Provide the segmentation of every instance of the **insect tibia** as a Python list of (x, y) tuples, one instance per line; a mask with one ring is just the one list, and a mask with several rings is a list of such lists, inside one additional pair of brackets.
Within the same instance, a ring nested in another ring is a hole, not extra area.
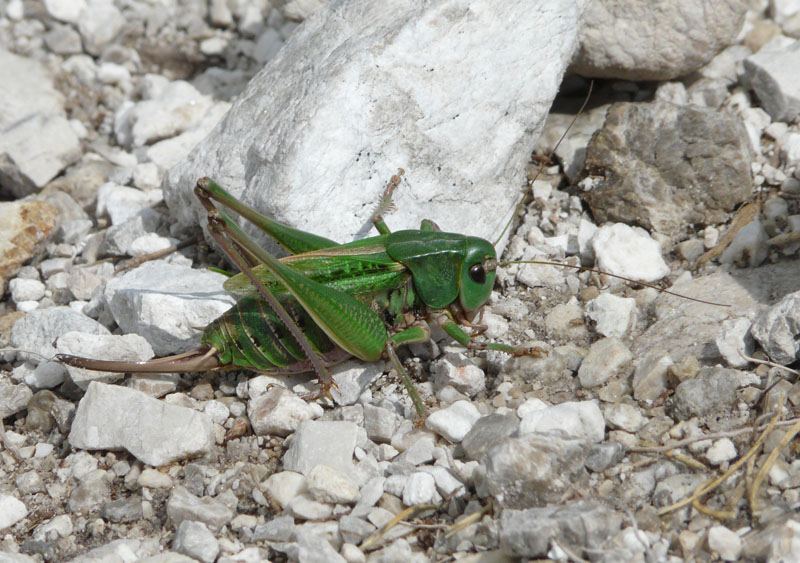
[(586, 271), (595, 273), (600, 275), (607, 276), (622, 280), (627, 282), (656, 290), (663, 293), (704, 304), (730, 308), (730, 304), (723, 304), (695, 298), (665, 289), (659, 286), (636, 280), (619, 275), (588, 267), (557, 262), (533, 260), (514, 260), (512, 261), (505, 261), (499, 262), (500, 266), (515, 264), (523, 264), (546, 265), (574, 269), (580, 271)]

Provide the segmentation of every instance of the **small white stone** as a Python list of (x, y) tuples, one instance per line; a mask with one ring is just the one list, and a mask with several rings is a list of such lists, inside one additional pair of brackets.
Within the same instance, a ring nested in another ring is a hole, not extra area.
[(787, 365), (794, 362), (800, 352), (800, 343), (797, 339), (797, 327), (800, 323), (800, 291), (785, 295), (782, 299), (767, 310), (761, 313), (751, 328), (751, 333), (754, 338), (769, 355), (770, 359), (782, 365)]
[(214, 400), (209, 400), (203, 406), (203, 412), (210, 416), (210, 417), (214, 423), (222, 425), (230, 415), (230, 411), (226, 405), (220, 401)]
[(717, 336), (715, 342), (720, 353), (725, 360), (731, 367), (738, 368), (745, 367), (749, 362), (742, 355), (752, 356), (755, 345), (754, 339), (750, 333), (750, 329), (752, 324), (750, 320), (743, 317), (733, 319), (728, 319), (722, 322)]
[[(24, 503), (19, 500), (15, 497), (7, 494), (0, 494), (0, 531), (12, 526), (22, 519), (29, 513)], [(432, 483), (434, 478), (430, 477)]]
[(147, 191), (159, 189), (158, 195), (162, 197), (160, 189), (163, 173), (160, 167), (155, 162), (144, 162), (136, 165), (133, 172), (133, 181), (135, 186), (141, 190)]
[(443, 359), (437, 361), (435, 365), (436, 372), (434, 378), (434, 385), (440, 389), (448, 385), (470, 397), (474, 396), (485, 389), (485, 373), (465, 356), (459, 353), (447, 353)]
[(344, 559), (348, 563), (362, 563), (366, 561), (366, 556), (356, 545), (349, 543), (344, 543), (340, 550), (340, 554)]
[(118, 37), (120, 31), (125, 23), (125, 19), (114, 3), (107, 0), (89, 0), (87, 7), (80, 12), (80, 16), (77, 22), (80, 33), (83, 39), (84, 48), (92, 55), (99, 56), (102, 52), (105, 46)]
[(800, 86), (797, 80), (800, 42), (779, 35), (758, 51), (744, 60), (744, 74), (743, 79), (755, 92), (761, 105), (775, 121), (792, 122), (800, 113)]
[(605, 383), (619, 373), (619, 371), (631, 361), (633, 357), (630, 349), (617, 338), (609, 337), (600, 340), (592, 344), (578, 371), (578, 375), (581, 385), (585, 388), (596, 387)]
[(162, 488), (167, 489), (172, 487), (173, 483), (172, 478), (167, 474), (151, 468), (147, 468), (142, 471), (137, 479), (137, 484), (142, 487), (153, 488)]
[(98, 70), (97, 76), (100, 81), (105, 84), (113, 84), (122, 85), (130, 83), (131, 79), (130, 73), (126, 67), (115, 63), (107, 62), (102, 62)]
[(734, 459), (737, 455), (737, 451), (733, 442), (727, 438), (723, 438), (716, 441), (705, 453), (707, 461), (713, 465), (719, 465), (727, 461)]
[(598, 228), (595, 224), (581, 217), (578, 227), (578, 242), (579, 252), (583, 260), (589, 262), (593, 262), (595, 258), (591, 242)]
[(770, 468), (768, 472), (769, 481), (772, 486), (782, 488), (786, 488), (790, 483), (790, 479), (791, 477), (785, 463), (775, 463)]
[(465, 493), (465, 485), (460, 481), (445, 467), (438, 465), (432, 466), (420, 466), (419, 471), (430, 473), (434, 478), (437, 490), (443, 497), (450, 498), (451, 495), (460, 496)]
[(230, 524), (232, 529), (236, 531), (249, 528), (251, 529), (255, 527), (258, 523), (258, 518), (255, 516), (247, 514), (240, 514), (233, 518)]
[(610, 406), (604, 411), (605, 419), (610, 426), (632, 433), (636, 432), (647, 422), (637, 407), (626, 403), (619, 403)]
[(138, 147), (179, 134), (200, 121), (212, 104), (210, 97), (203, 95), (187, 82), (179, 80), (170, 83), (159, 92), (158, 96), (138, 103), (130, 110), (129, 118), (132, 146)]
[(712, 226), (709, 226), (704, 229), (703, 233), (703, 237), (704, 247), (708, 249), (714, 248), (717, 244), (719, 240), (720, 233), (718, 229)]
[(46, 286), (41, 281), (34, 279), (15, 278), (10, 281), (8, 285), (11, 295), (12, 301), (16, 304), (25, 301), (38, 301), (44, 297)]
[(800, 133), (796, 133), (792, 132), (785, 135), (780, 141), (781, 153), (787, 167), (792, 167), (800, 165)]
[(225, 38), (217, 36), (213, 36), (200, 42), (200, 49), (203, 54), (210, 56), (218, 55), (222, 54), (229, 45), (229, 41)]
[(19, 21), (23, 19), (24, 15), (24, 4), (22, 0), (10, 0), (5, 8), (5, 14), (10, 20), (15, 21)]
[(144, 256), (160, 251), (164, 250), (175, 244), (175, 240), (161, 236), (155, 233), (147, 233), (133, 240), (128, 247), (128, 251), (130, 255), (135, 257)]
[(752, 147), (755, 152), (760, 152), (760, 146), (761, 138), (765, 129), (770, 123), (770, 115), (760, 107), (756, 108), (747, 107), (740, 110), (740, 115), (742, 119)]
[(96, 215), (100, 217), (107, 214), (111, 220), (112, 225), (120, 225), (130, 218), (139, 214), (144, 209), (152, 206), (164, 200), (161, 190), (154, 190), (146, 191), (117, 184), (113, 182), (107, 182), (98, 188)]
[(365, 363), (358, 360), (349, 360), (331, 369), (331, 374), (337, 388), (332, 389), (332, 395), (336, 403), (342, 405), (352, 405), (356, 403), (361, 395), (368, 389), (372, 382), (383, 374), (384, 367), (382, 362), (375, 362)]
[(435, 412), (428, 416), (425, 422), (426, 427), (444, 437), (452, 442), (460, 442), (480, 417), (480, 413), (477, 409), (471, 402), (462, 400), (463, 401), (457, 401), (446, 408)]
[(409, 477), (406, 475), (391, 475), (385, 479), (383, 486), (383, 490), (387, 493), (401, 498), (406, 484)]
[(586, 312), (587, 316), (596, 322), (596, 331), (604, 336), (622, 337), (635, 322), (636, 300), (632, 298), (622, 298), (605, 292), (587, 303)]
[(503, 317), (486, 310), (483, 315), (482, 323), (488, 327), (485, 336), (490, 339), (502, 339), (508, 331), (509, 325), (508, 321)]
[(78, 23), (82, 11), (86, 6), (85, 0), (44, 0), (44, 6), (49, 15), (55, 19), (72, 24)]
[(314, 467), (309, 473), (307, 479), (308, 490), (314, 498), (322, 502), (337, 504), (352, 504), (359, 500), (359, 490), (355, 482), (351, 479), (343, 472), (323, 464)]
[(42, 362), (32, 371), (26, 374), (24, 380), (26, 384), (35, 389), (51, 389), (56, 387), (63, 382), (67, 373), (67, 368), (63, 365), (57, 362)]
[(212, 563), (216, 558), (219, 552), (219, 543), (215, 536), (204, 523), (191, 520), (183, 520), (179, 525), (173, 543), (173, 549), (177, 552), (188, 556), (205, 563)]
[(43, 458), (49, 456), (54, 450), (54, 445), (47, 443), (41, 442), (36, 444), (35, 449), (34, 458)]
[(198, 327), (204, 327), (232, 306), (234, 299), (221, 287), (226, 277), (218, 273), (195, 270), (186, 266), (172, 265), (160, 259), (145, 264), (107, 282), (104, 296), (117, 323), (125, 333), (137, 333), (146, 338), (157, 355), (167, 355), (197, 347), (202, 332)]
[(764, 134), (768, 136), (774, 140), (780, 140), (788, 131), (788, 124), (782, 122), (776, 121), (767, 126), (764, 130)]
[(403, 503), (407, 506), (413, 506), (417, 504), (424, 504), (431, 503), (436, 504), (442, 500), (437, 492), (434, 477), (428, 473), (422, 472), (416, 472), (409, 476), (404, 488), (402, 497)]
[(660, 245), (647, 234), (643, 229), (631, 227), (621, 223), (609, 224), (598, 229), (591, 242), (597, 261), (598, 268), (606, 272), (640, 281), (649, 282), (657, 281), (669, 273), (669, 269), (662, 257)]
[(289, 502), (286, 508), (289, 513), (297, 518), (305, 520), (324, 520), (330, 517), (333, 512), (333, 507), (329, 504), (317, 501), (308, 493), (302, 493), (292, 498)]
[(739, 230), (733, 240), (721, 255), (719, 261), (724, 264), (732, 264), (744, 266), (755, 267), (762, 263), (768, 255), (768, 249), (766, 244), (768, 236), (760, 219), (756, 218)]
[(248, 416), (254, 431), (258, 435), (272, 435), (287, 436), (295, 430), (303, 421), (315, 418), (319, 415), (318, 410), (291, 391), (282, 387), (274, 386), (265, 393), (252, 398), (248, 403)]
[(41, 541), (46, 541), (61, 537), (67, 537), (73, 533), (74, 526), (70, 515), (66, 514), (62, 514), (51, 519), (37, 526), (33, 534), (35, 538)]
[[(410, 436), (403, 437), (403, 443), (399, 440), (392, 439), (392, 445), (399, 450), (406, 450), (395, 460), (398, 462), (409, 463), (415, 466), (423, 464), (432, 460), (435, 447), (435, 437), (428, 432), (415, 432)], [(409, 439), (414, 441), (408, 443)]]
[(742, 540), (736, 533), (723, 526), (718, 525), (710, 528), (708, 534), (708, 540), (709, 548), (718, 553), (721, 558), (725, 561), (735, 561), (740, 558), (742, 551)]
[[(530, 399), (517, 410), (521, 420), (518, 432), (522, 434), (536, 432), (542, 433), (551, 432), (560, 432), (571, 438), (584, 439), (591, 443), (596, 443), (603, 440), (605, 433), (605, 420), (596, 401), (566, 402), (552, 407), (540, 408), (538, 399)], [(532, 406), (527, 406), (529, 402)]]
[(306, 478), (302, 474), (291, 471), (284, 471), (272, 475), (260, 485), (260, 489), (271, 498), (277, 502), (280, 506), (285, 508), (294, 497), (307, 491), (307, 485)]
[(88, 449), (126, 449), (144, 463), (155, 466), (163, 465), (208, 453), (214, 442), (214, 425), (206, 415), (195, 410), (161, 401), (129, 388), (92, 381), (77, 408), (69, 436), (69, 441), (73, 448)]

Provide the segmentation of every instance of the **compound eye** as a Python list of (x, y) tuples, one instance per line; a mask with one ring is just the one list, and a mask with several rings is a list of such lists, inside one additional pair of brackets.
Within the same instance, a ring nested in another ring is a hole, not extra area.
[(486, 272), (483, 264), (475, 264), (470, 268), (468, 272), (470, 279), (476, 283), (481, 285), (486, 282)]

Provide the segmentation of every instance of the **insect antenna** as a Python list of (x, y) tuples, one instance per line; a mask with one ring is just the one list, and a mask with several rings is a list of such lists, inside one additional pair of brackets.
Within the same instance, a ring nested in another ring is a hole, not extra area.
[[(539, 177), (544, 167), (544, 162), (541, 162), (533, 179), (529, 181), (527, 186), (507, 223), (497, 239), (493, 242), (493, 246), (497, 246), (504, 236), (523, 207), (528, 190), (528, 187), (531, 187)], [(556, 151), (588, 104), (594, 85), (594, 81), (590, 81), (587, 94), (580, 108), (570, 122), (568, 126), (546, 158), (548, 162), (552, 161)]]
[(723, 307), (730, 307), (730, 304), (718, 303), (688, 296), (662, 288), (656, 285), (625, 277), (589, 267), (557, 262), (533, 260), (514, 260), (512, 261), (499, 261), (497, 266), (503, 266), (515, 264), (523, 264), (546, 265), (575, 269), (575, 270), (592, 272), (600, 275), (612, 277), (618, 279), (634, 284), (657, 290), (657, 291), (685, 299), (704, 304)]

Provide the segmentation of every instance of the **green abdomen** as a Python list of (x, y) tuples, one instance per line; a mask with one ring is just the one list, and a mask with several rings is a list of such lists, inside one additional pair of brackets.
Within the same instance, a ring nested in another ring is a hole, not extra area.
[[(260, 371), (292, 371), (291, 366), (302, 362), (306, 357), (299, 345), (279, 318), (261, 298), (245, 297), (230, 309), (206, 327), (201, 340), (203, 346), (216, 348), (218, 356), (222, 364)], [(317, 353), (323, 355), (333, 351), (336, 347), (305, 311), (292, 298), (285, 298), (280, 300)]]

